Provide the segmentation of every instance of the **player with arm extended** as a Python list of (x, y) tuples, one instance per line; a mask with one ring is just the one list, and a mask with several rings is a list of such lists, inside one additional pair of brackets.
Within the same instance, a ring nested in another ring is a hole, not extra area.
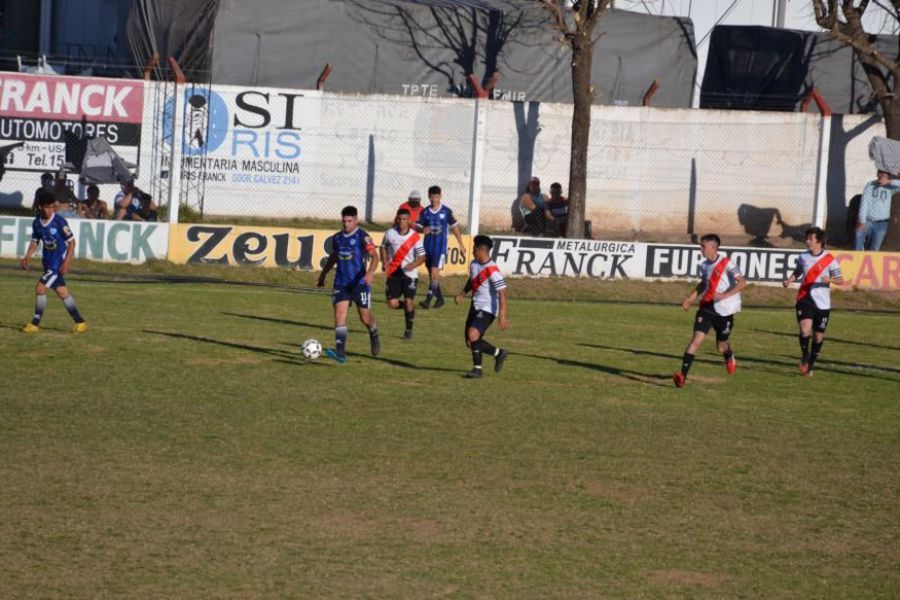
[(477, 235), (473, 243), (473, 260), (469, 268), (469, 277), (462, 292), (456, 295), (455, 303), (460, 305), (467, 292), (472, 291), (472, 302), (465, 325), (465, 336), (466, 344), (471, 350), (473, 362), (473, 369), (465, 374), (467, 378), (482, 378), (482, 361), (484, 353), (495, 357), (495, 373), (502, 370), (507, 354), (505, 349), (494, 346), (485, 340), (483, 336), (496, 317), (501, 331), (510, 327), (506, 316), (507, 310), (507, 290), (505, 281), (497, 265), (490, 259), (493, 242), (489, 236)]
[(741, 291), (746, 287), (747, 283), (738, 266), (730, 261), (727, 256), (718, 252), (721, 243), (718, 234), (706, 234), (700, 240), (701, 251), (705, 260), (700, 265), (701, 279), (694, 291), (681, 303), (683, 310), (688, 311), (694, 301), (700, 296), (700, 305), (695, 317), (693, 336), (684, 352), (681, 371), (673, 374), (673, 381), (677, 387), (683, 387), (696, 353), (711, 328), (716, 332), (717, 350), (723, 354), (727, 374), (733, 374), (736, 369), (736, 362), (729, 340), (734, 324), (734, 315), (741, 310)]
[(335, 349), (326, 349), (325, 354), (343, 365), (346, 361), (347, 318), (350, 302), (356, 303), (360, 321), (367, 327), (370, 336), (371, 354), (376, 357), (380, 351), (380, 342), (377, 327), (371, 311), (371, 283), (378, 265), (378, 252), (370, 236), (358, 224), (358, 210), (352, 206), (347, 206), (341, 211), (342, 223), (342, 231), (337, 232), (331, 239), (331, 252), (318, 279), (317, 286), (324, 287), (325, 279), (330, 270), (336, 266), (336, 273), (333, 284), (332, 301), (334, 309), (335, 335)]
[(87, 325), (78, 310), (74, 299), (68, 290), (64, 276), (68, 271), (75, 253), (75, 240), (67, 222), (62, 216), (56, 214), (56, 199), (52, 192), (41, 189), (37, 194), (37, 203), (39, 214), (33, 221), (31, 242), (21, 263), (22, 268), (27, 270), (32, 256), (42, 244), (42, 262), (44, 273), (35, 286), (36, 300), (32, 321), (21, 328), (24, 333), (37, 333), (40, 329), (40, 324), (46, 305), (46, 297), (47, 289), (53, 289), (61, 300), (74, 321), (73, 333), (79, 334), (87, 331)]
[(431, 308), (431, 298), (435, 299), (434, 309), (444, 306), (444, 300), (440, 285), (440, 273), (443, 268), (447, 253), (449, 233), (452, 230), (458, 242), (463, 260), (466, 258), (465, 249), (458, 223), (449, 207), (441, 203), (442, 193), (440, 186), (433, 185), (428, 190), (430, 206), (425, 208), (420, 214), (418, 224), (424, 236), (424, 245), (426, 253), (426, 266), (429, 272), (429, 288), (426, 297), (419, 305), (424, 309)]
[[(839, 264), (833, 255), (825, 251), (826, 233), (821, 228), (813, 227), (806, 230), (806, 243), (808, 250), (799, 257), (795, 270), (790, 277), (782, 283), (786, 288), (796, 281), (802, 282), (796, 298), (796, 312), (799, 329), (799, 341), (802, 355), (799, 369), (804, 376), (812, 376), (814, 366), (822, 347), (830, 314), (830, 287), (832, 283), (839, 285), (843, 283), (842, 275)], [(811, 337), (813, 346), (810, 351)]]
[(418, 276), (418, 269), (425, 261), (425, 250), (420, 235), (410, 227), (410, 211), (401, 207), (397, 212), (395, 221), (396, 225), (386, 231), (380, 249), (381, 264), (387, 278), (386, 285), (387, 302), (390, 309), (403, 309), (405, 313), (405, 327), (404, 340), (411, 340), (415, 315), (415, 298)]

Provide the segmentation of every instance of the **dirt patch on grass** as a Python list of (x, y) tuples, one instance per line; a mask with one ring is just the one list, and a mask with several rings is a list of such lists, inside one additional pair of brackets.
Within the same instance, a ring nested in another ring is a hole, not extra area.
[(650, 578), (654, 581), (659, 583), (701, 587), (718, 587), (727, 579), (723, 576), (710, 573), (684, 570), (680, 569), (667, 569), (669, 570), (656, 571), (651, 574)]

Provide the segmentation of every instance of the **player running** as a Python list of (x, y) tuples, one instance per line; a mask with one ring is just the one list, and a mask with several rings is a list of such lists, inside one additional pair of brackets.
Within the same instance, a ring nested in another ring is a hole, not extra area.
[(418, 276), (418, 267), (425, 262), (425, 250), (420, 235), (410, 227), (410, 211), (402, 206), (397, 212), (395, 221), (396, 225), (386, 231), (380, 250), (381, 263), (387, 278), (386, 285), (387, 302), (390, 309), (405, 309), (405, 327), (404, 340), (411, 340), (415, 315), (415, 300)]
[(441, 203), (442, 194), (440, 186), (433, 185), (427, 190), (431, 207), (426, 207), (420, 214), (418, 223), (425, 238), (424, 245), (426, 253), (426, 266), (429, 271), (429, 289), (425, 298), (419, 305), (424, 309), (430, 308), (432, 297), (435, 301), (434, 308), (440, 308), (445, 304), (439, 282), (441, 272), (445, 262), (448, 246), (449, 231), (452, 230), (458, 242), (463, 261), (466, 257), (465, 249), (458, 223), (449, 207)]
[(318, 279), (317, 286), (324, 287), (326, 275), (337, 264), (333, 286), (332, 299), (334, 309), (335, 331), (335, 349), (326, 349), (325, 354), (341, 364), (346, 363), (347, 315), (351, 301), (356, 304), (360, 320), (369, 330), (371, 349), (371, 354), (376, 357), (380, 351), (380, 342), (376, 324), (370, 309), (371, 299), (371, 283), (378, 264), (378, 253), (370, 236), (358, 226), (358, 210), (352, 206), (347, 206), (341, 211), (342, 223), (342, 230), (331, 237), (332, 250)]
[(466, 293), (472, 291), (472, 302), (465, 325), (465, 334), (466, 344), (472, 351), (473, 369), (465, 374), (467, 378), (482, 378), (482, 361), (484, 353), (495, 357), (494, 370), (498, 373), (502, 370), (507, 354), (505, 349), (495, 347), (483, 338), (484, 334), (496, 317), (501, 330), (507, 329), (509, 325), (506, 317), (507, 293), (505, 281), (497, 266), (491, 259), (491, 249), (494, 243), (489, 236), (479, 235), (474, 237), (473, 252), (473, 260), (469, 267), (469, 277), (462, 292), (455, 296), (455, 303), (460, 305)]
[(40, 324), (46, 305), (46, 297), (47, 289), (53, 289), (61, 300), (74, 321), (73, 333), (78, 334), (87, 332), (87, 325), (78, 310), (74, 299), (68, 290), (64, 276), (68, 271), (74, 255), (75, 247), (74, 236), (66, 220), (56, 213), (56, 199), (52, 192), (41, 189), (36, 195), (38, 214), (32, 225), (32, 239), (21, 264), (23, 269), (28, 270), (30, 259), (40, 245), (42, 245), (42, 262), (44, 273), (35, 286), (36, 300), (32, 321), (21, 328), (24, 333), (39, 333)]
[(678, 388), (683, 387), (696, 353), (710, 329), (714, 328), (716, 333), (717, 349), (723, 354), (728, 375), (736, 371), (736, 361), (729, 340), (734, 324), (734, 315), (741, 310), (741, 291), (747, 284), (738, 266), (730, 261), (727, 256), (719, 254), (720, 238), (715, 234), (703, 235), (700, 241), (701, 250), (705, 260), (700, 265), (701, 280), (694, 291), (682, 302), (682, 308), (687, 312), (695, 299), (700, 295), (700, 305), (695, 318), (693, 336), (684, 353), (681, 371), (673, 374), (673, 381)]
[[(806, 229), (805, 239), (808, 250), (800, 256), (793, 274), (782, 283), (786, 287), (799, 280), (801, 284), (796, 299), (796, 312), (799, 329), (799, 340), (802, 356), (799, 366), (800, 372), (806, 376), (812, 376), (814, 366), (822, 347), (830, 314), (830, 284), (842, 285), (843, 279), (839, 264), (835, 257), (824, 249), (826, 238), (825, 231), (817, 227)], [(810, 342), (813, 335), (812, 346), (810, 351)]]

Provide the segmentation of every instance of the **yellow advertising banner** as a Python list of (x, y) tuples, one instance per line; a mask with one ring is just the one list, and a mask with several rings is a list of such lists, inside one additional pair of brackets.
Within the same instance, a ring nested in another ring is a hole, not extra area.
[(860, 289), (883, 290), (900, 290), (900, 253), (876, 252), (864, 252), (832, 250), (831, 252), (839, 262), (844, 280), (843, 288), (855, 287)]
[[(239, 226), (211, 224), (177, 224), (170, 227), (168, 258), (171, 262), (179, 264), (193, 263), (231, 265), (255, 265), (263, 267), (296, 269), (317, 271), (322, 268), (330, 251), (330, 239), (336, 232), (332, 231), (271, 227)], [(466, 246), (466, 259), (463, 259), (456, 238), (451, 236), (443, 273), (449, 274), (465, 273), (471, 256), (469, 236), (463, 235), (463, 241)], [(383, 232), (370, 232), (374, 242), (379, 245), (383, 237)]]

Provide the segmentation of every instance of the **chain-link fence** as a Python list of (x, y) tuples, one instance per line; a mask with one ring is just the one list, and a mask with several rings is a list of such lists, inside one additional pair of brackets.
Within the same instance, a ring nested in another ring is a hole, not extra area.
[[(557, 104), (384, 96), (352, 96), (300, 90), (64, 78), (20, 75), (21, 100), (2, 115), (0, 146), (24, 143), (8, 152), (6, 176), (0, 184), (0, 210), (7, 214), (27, 214), (42, 171), (55, 171), (68, 159), (63, 131), (90, 128), (91, 133), (109, 138), (115, 151), (134, 167), (138, 184), (161, 206), (160, 218), (168, 218), (168, 198), (180, 200), (179, 219), (262, 224), (333, 225), (343, 205), (356, 205), (365, 221), (386, 225), (412, 189), (424, 194), (430, 185), (442, 186), (444, 199), (471, 232), (470, 214), (476, 214), (479, 230), (509, 233), (522, 228), (519, 199), (530, 176), (540, 176), (544, 195), (555, 180), (568, 188), (572, 106)], [(828, 227), (842, 227), (847, 202), (874, 174), (864, 146), (884, 129), (879, 119), (862, 116), (834, 116), (827, 148), (820, 148), (822, 119), (818, 114), (593, 106), (588, 156), (586, 214), (593, 238), (674, 241), (713, 230), (736, 241), (764, 243), (795, 237), (814, 219), (818, 187), (824, 186)], [(46, 107), (25, 102), (42, 84), (49, 94)], [(114, 183), (101, 187), (101, 197), (111, 203), (119, 187)], [(76, 115), (86, 107), (100, 112), (82, 124)], [(73, 193), (83, 199), (86, 190), (70, 175)], [(829, 153), (826, 170), (819, 174), (823, 151)], [(84, 93), (92, 85), (94, 98)]]

